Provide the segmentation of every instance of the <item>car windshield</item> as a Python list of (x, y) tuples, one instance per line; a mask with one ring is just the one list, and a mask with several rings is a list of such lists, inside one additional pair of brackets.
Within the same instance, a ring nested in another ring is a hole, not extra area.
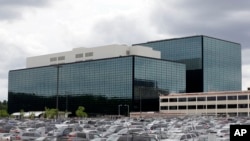
[(12, 135), (10, 134), (5, 134), (2, 136), (6, 137)]

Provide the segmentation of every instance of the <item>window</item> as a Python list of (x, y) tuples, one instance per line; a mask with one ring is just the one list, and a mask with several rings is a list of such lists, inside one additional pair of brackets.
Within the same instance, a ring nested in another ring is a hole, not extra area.
[(239, 98), (237, 99), (242, 100), (247, 100), (248, 99), (248, 95), (241, 95), (237, 97)]
[(57, 58), (55, 57), (51, 58), (50, 57), (50, 62), (54, 62), (57, 61)]
[(172, 110), (177, 110), (177, 106), (170, 106), (169, 109)]
[(188, 101), (196, 101), (196, 97), (190, 97), (189, 96)]
[(40, 137), (40, 134), (36, 133), (34, 133), (35, 138), (36, 137)]
[(223, 101), (226, 100), (226, 96), (217, 96), (217, 100), (219, 101)]
[(186, 139), (186, 135), (182, 135), (180, 139), (181, 140), (185, 140)]
[(187, 106), (179, 106), (178, 109), (187, 109)]
[(197, 109), (206, 109), (206, 105), (197, 105)]
[(238, 113), (238, 116), (244, 116), (244, 117), (248, 116), (247, 113), (243, 112), (244, 113)]
[(197, 97), (197, 101), (205, 101), (206, 99), (206, 97)]
[(87, 52), (86, 54), (85, 52), (85, 57), (89, 57), (93, 56), (93, 52)]
[(177, 102), (177, 98), (170, 98), (170, 102)]
[(188, 100), (185, 98), (178, 98), (178, 102), (186, 102)]
[(207, 97), (207, 101), (216, 101), (216, 97)]
[(229, 103), (228, 108), (237, 108), (237, 104), (230, 104)]
[(63, 60), (65, 60), (65, 56), (59, 56), (58, 59), (58, 61)]
[(67, 135), (74, 130), (71, 128), (67, 128), (63, 131), (63, 135)]
[(238, 108), (248, 108), (248, 104), (238, 104)]
[(161, 102), (168, 102), (168, 99), (161, 99)]
[(228, 100), (237, 100), (237, 96), (228, 96)]
[(85, 139), (86, 138), (86, 134), (84, 133), (77, 133), (77, 137), (80, 137)]
[(75, 58), (83, 58), (83, 54), (81, 53), (82, 54), (77, 54), (76, 53)]
[(217, 109), (226, 109), (226, 105), (217, 105)]
[(161, 110), (168, 110), (168, 106), (161, 106)]
[(190, 134), (188, 134), (186, 135), (187, 139), (191, 139), (192, 138)]
[(130, 55), (130, 51), (128, 49), (126, 52), (126, 55)]
[(196, 105), (190, 105), (189, 104), (188, 109), (196, 109)]
[(215, 105), (207, 105), (207, 109), (215, 109)]

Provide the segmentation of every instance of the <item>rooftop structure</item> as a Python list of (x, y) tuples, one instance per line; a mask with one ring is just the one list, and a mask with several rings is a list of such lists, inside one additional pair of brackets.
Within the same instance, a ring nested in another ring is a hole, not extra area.
[(160, 59), (161, 55), (160, 51), (156, 51), (149, 47), (137, 46), (132, 47), (125, 45), (106, 45), (108, 46), (103, 46), (91, 48), (86, 48), (82, 47), (78, 48), (75, 48), (71, 51), (64, 52), (45, 55), (30, 57), (27, 58), (26, 64), (26, 68), (38, 67), (43, 66), (54, 65), (59, 64), (76, 62), (81, 61), (95, 60), (100, 59), (117, 57), (133, 55), (141, 56)]

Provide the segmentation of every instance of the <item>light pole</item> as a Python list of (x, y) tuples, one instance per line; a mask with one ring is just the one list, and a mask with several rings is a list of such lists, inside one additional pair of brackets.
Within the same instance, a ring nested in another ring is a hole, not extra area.
[[(68, 107), (68, 92), (66, 90), (65, 95), (66, 100), (65, 105), (66, 106), (65, 109), (66, 115), (67, 115)], [(67, 117), (68, 117), (69, 116), (67, 116)]]
[(140, 118), (142, 118), (142, 108), (141, 95), (142, 91), (141, 93), (142, 89), (142, 87), (139, 87), (139, 91), (140, 99)]
[(58, 115), (59, 109), (58, 108), (59, 100), (58, 95), (59, 97), (59, 68), (61, 67), (58, 63), (55, 67), (57, 68), (57, 84), (56, 88), (57, 86), (56, 91), (56, 109), (58, 110), (57, 113), (56, 117), (58, 120)]
[(129, 105), (125, 105), (123, 106), (127, 106), (128, 110), (127, 113), (128, 111), (128, 117), (130, 117), (129, 110)]
[(118, 115), (120, 118), (120, 107), (123, 105), (119, 104), (121, 105), (118, 105)]

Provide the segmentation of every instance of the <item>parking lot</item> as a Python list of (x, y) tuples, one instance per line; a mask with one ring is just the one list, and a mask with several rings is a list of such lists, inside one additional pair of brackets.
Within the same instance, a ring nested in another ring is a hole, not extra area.
[(207, 116), (177, 116), (179, 117), (159, 118), (161, 117), (153, 118), (131, 118), (125, 117), (117, 119), (99, 118), (71, 119), (62, 119), (54, 120), (42, 119), (33, 119), (35, 120), (25, 119), (20, 120), (14, 119), (0, 119), (0, 141), (22, 141), (26, 140), (49, 141), (133, 141), (169, 141), (173, 140), (188, 141), (206, 141), (210, 140), (221, 141), (229, 140), (229, 130), (231, 124), (250, 124), (250, 119), (246, 117), (236, 117), (232, 118)]

